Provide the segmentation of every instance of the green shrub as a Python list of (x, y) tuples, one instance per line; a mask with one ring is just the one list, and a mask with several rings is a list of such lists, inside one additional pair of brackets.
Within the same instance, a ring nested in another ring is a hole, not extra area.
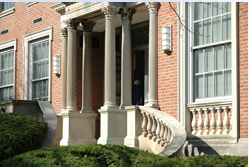
[(116, 145), (76, 145), (74, 146), (61, 146), (50, 148), (45, 148), (38, 150), (27, 152), (23, 154), (15, 156), (1, 162), (0, 163), (0, 167), (8, 167), (12, 166), (19, 167), (33, 166), (40, 167), (60, 166), (67, 167), (75, 167), (90, 166), (96, 167), (101, 166), (110, 166), (108, 167), (118, 166), (129, 167), (127, 166), (144, 167), (168, 167), (182, 167), (186, 166), (191, 167), (199, 166), (206, 167), (210, 167), (214, 166), (221, 167), (235, 167), (244, 166), (248, 163), (247, 157), (226, 156), (208, 155), (191, 157), (187, 157), (176, 159), (172, 158), (172, 159), (153, 154), (146, 151), (139, 150), (139, 149)]
[(39, 120), (34, 117), (25, 115), (24, 114), (10, 113), (3, 113), (1, 114), (0, 115), (0, 161), (8, 158), (25, 152), (33, 150), (38, 149), (41, 147), (45, 136), (47, 132), (47, 124), (43, 120)]

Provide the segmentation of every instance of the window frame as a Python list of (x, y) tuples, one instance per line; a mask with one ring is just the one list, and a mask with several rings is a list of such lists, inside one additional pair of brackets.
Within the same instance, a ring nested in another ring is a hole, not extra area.
[(41, 42), (45, 37), (46, 39), (44, 40), (49, 40), (49, 69), (48, 74), (49, 72), (48, 81), (48, 101), (51, 101), (51, 97), (52, 91), (51, 93), (52, 83), (52, 73), (51, 75), (52, 67), (52, 56), (51, 52), (52, 48), (53, 32), (53, 27), (50, 27), (34, 33), (28, 34), (23, 37), (24, 55), (24, 71), (23, 90), (23, 99), (26, 100), (32, 100), (33, 98), (32, 99), (33, 94), (32, 93), (33, 89), (29, 72), (31, 70), (29, 65), (30, 63), (30, 58), (29, 54), (30, 48), (30, 44), (36, 41)]
[(4, 16), (8, 15), (15, 12), (15, 3), (14, 1), (14, 6), (13, 7), (6, 10), (1, 11), (1, 3), (0, 6), (0, 18)]
[[(231, 101), (232, 99), (232, 94), (229, 96), (224, 96), (214, 97), (205, 98), (205, 97), (198, 99), (194, 96), (196, 96), (195, 84), (194, 63), (194, 50), (200, 49), (204, 49), (209, 47), (222, 46), (226, 44), (231, 44), (231, 51), (232, 49), (232, 30), (231, 32), (231, 39), (217, 42), (213, 42), (212, 40), (212, 36), (211, 37), (211, 43), (207, 44), (203, 44), (203, 42), (202, 41), (202, 45), (194, 46), (194, 34), (190, 32), (188, 33), (189, 45), (190, 50), (189, 55), (189, 63), (190, 65), (188, 70), (189, 76), (189, 87), (188, 85), (189, 93), (189, 103), (197, 103), (210, 102), (227, 101)], [(194, 30), (194, 23), (209, 19), (211, 18), (209, 18), (201, 19), (197, 21), (194, 21), (194, 2), (190, 2), (192, 3), (188, 5), (189, 7), (188, 13), (189, 15), (189, 21), (188, 26), (190, 30)], [(212, 15), (211, 19), (214, 18), (222, 17), (230, 14), (232, 17), (232, 9), (229, 13), (217, 15), (213, 17)], [(211, 23), (211, 36), (212, 34), (212, 20)], [(232, 71), (233, 71), (231, 66), (231, 79), (232, 77)], [(232, 53), (231, 55), (231, 62), (232, 60)], [(222, 24), (222, 19), (221, 21), (221, 26)], [(203, 30), (203, 25), (202, 27), (202, 32)], [(224, 71), (224, 68), (221, 69)], [(217, 71), (215, 70), (213, 69), (213, 71)], [(213, 93), (215, 91), (214, 89)], [(201, 72), (204, 73), (206, 72)], [(203, 90), (205, 89), (204, 87)], [(232, 92), (232, 87), (231, 90)]]
[(13, 74), (14, 72), (13, 77), (13, 84), (6, 85), (2, 86), (0, 86), (0, 88), (3, 88), (13, 86), (13, 98), (11, 99), (16, 99), (16, 90), (15, 92), (16, 88), (16, 59), (17, 43), (17, 38), (15, 38), (13, 39), (0, 44), (0, 51), (7, 49), (10, 49), (3, 52), (1, 53), (7, 52), (11, 50), (13, 50), (14, 54), (13, 55)]

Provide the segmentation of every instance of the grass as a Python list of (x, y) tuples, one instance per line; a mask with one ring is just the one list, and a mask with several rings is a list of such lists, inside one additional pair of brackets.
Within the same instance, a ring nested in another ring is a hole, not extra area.
[(102, 166), (110, 167), (115, 166), (120, 166), (124, 167), (128, 166), (145, 167), (160, 167), (158, 166), (181, 167), (183, 166), (192, 167), (198, 166), (203, 167), (235, 167), (246, 166), (248, 162), (247, 157), (229, 156), (206, 155), (191, 157), (185, 157), (177, 159), (173, 158), (167, 158), (134, 148), (124, 146), (114, 145), (77, 145), (75, 146), (61, 146), (41, 149), (24, 153), (10, 158), (0, 162), (0, 167), (24, 167), (28, 166), (33, 167), (72, 167), (91, 166), (95, 167)]

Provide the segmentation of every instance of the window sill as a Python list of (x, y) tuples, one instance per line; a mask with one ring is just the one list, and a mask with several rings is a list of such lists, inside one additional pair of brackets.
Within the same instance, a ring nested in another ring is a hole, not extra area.
[(28, 7), (37, 3), (39, 2), (27, 2), (26, 4)]
[(6, 10), (0, 13), (0, 18), (15, 12), (15, 8), (13, 6), (13, 8)]
[(232, 99), (228, 99), (224, 100), (214, 101), (201, 102), (197, 102), (189, 104), (187, 104), (187, 107), (190, 109), (198, 109), (203, 108), (201, 109), (207, 108), (211, 108), (216, 107), (214, 108), (221, 107), (232, 106)]

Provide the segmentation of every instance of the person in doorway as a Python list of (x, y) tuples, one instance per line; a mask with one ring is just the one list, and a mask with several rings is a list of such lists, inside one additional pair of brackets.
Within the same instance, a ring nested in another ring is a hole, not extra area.
[(144, 93), (143, 89), (141, 85), (141, 81), (139, 80), (135, 80), (132, 90), (132, 105), (144, 105)]

